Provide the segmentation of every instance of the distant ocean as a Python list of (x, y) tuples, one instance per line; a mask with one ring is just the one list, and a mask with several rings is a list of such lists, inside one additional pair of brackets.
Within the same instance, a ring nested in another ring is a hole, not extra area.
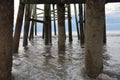
[[(41, 33), (38, 34), (38, 36), (36, 36), (34, 40), (30, 41), (29, 42), (28, 47), (24, 48), (22, 46), (23, 39), (21, 36), (20, 43), (19, 52), (18, 54), (14, 54), (13, 59), (13, 65), (12, 72), (15, 80), (93, 80), (86, 76), (84, 72), (84, 48), (81, 47), (76, 35), (78, 33), (74, 32), (72, 45), (68, 40), (68, 38), (67, 36), (66, 43), (66, 50), (63, 55), (59, 54), (58, 53), (57, 42), (58, 38), (57, 37), (59, 36), (53, 36), (52, 39), (52, 46), (46, 46), (44, 45), (44, 41), (41, 37)], [(106, 74), (113, 78), (112, 80), (120, 80), (120, 31), (107, 31), (107, 43), (103, 46), (104, 64), (104, 74)]]

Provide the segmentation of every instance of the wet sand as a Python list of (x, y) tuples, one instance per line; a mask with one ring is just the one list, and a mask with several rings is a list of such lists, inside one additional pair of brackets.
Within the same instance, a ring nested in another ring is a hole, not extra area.
[[(58, 55), (57, 42), (57, 36), (53, 36), (52, 42), (52, 46), (45, 46), (44, 44), (44, 40), (42, 40), (41, 36), (37, 36), (33, 41), (30, 41), (28, 47), (24, 48), (22, 46), (23, 39), (21, 37), (20, 44), (20, 49), (18, 54), (14, 54), (13, 59), (13, 66), (12, 71), (14, 78), (14, 80), (93, 80), (86, 76), (84, 72), (84, 48), (81, 47), (79, 42), (77, 38), (78, 37), (74, 35), (74, 38), (72, 44), (68, 42), (68, 38), (66, 41), (66, 51), (64, 52), (61, 51)], [(108, 32), (107, 33), (107, 44), (103, 46), (104, 50), (103, 52), (104, 58), (104, 74), (106, 74), (116, 80), (120, 80), (120, 53), (119, 55), (120, 49), (120, 31), (114, 32), (115, 31), (110, 31)]]

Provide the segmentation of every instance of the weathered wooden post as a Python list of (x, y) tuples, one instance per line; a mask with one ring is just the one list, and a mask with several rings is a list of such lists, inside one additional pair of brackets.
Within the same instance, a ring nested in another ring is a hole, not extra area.
[(34, 21), (31, 22), (31, 27), (29, 36), (29, 40), (33, 40), (34, 36), (33, 32), (34, 34)]
[(103, 68), (103, 54), (102, 56), (103, 50), (103, 34), (104, 28), (105, 18), (104, 13), (105, 15), (104, 11), (105, 7), (105, 0), (86, 0), (86, 16), (85, 20), (86, 20), (85, 24), (86, 28), (85, 33), (85, 68), (87, 75), (93, 78), (96, 78), (101, 72), (102, 74)]
[(26, 4), (26, 8), (25, 17), (24, 29), (24, 33), (23, 38), (24, 38), (23, 41), (23, 45), (25, 48), (28, 44), (28, 36), (29, 30), (30, 20), (29, 19), (31, 15), (30, 10), (30, 4)]
[(78, 41), (80, 39), (79, 30), (78, 22), (77, 13), (76, 4), (74, 4), (74, 9), (75, 15), (75, 19), (77, 31)]
[[(35, 19), (37, 19), (37, 5), (35, 5)], [(35, 22), (35, 28), (34, 26), (35, 30), (34, 28), (35, 32), (35, 35), (37, 35), (37, 22)]]
[(79, 4), (79, 17), (80, 29), (80, 41), (81, 45), (84, 44), (84, 33), (83, 20), (83, 9), (82, 4)]
[(44, 18), (45, 16), (44, 21), (44, 27), (45, 33), (44, 31), (45, 39), (45, 45), (47, 45), (51, 43), (51, 15), (50, 11), (51, 13), (50, 8), (50, 4), (45, 4), (45, 9), (44, 7), (45, 13), (43, 14), (45, 14)]
[(103, 38), (103, 42), (105, 45), (107, 41), (106, 38), (106, 25), (104, 25), (104, 29)]
[(17, 18), (15, 29), (14, 37), (13, 42), (13, 52), (16, 53), (18, 52), (19, 43), (20, 39), (20, 37), (22, 26), (23, 20), (24, 10), (25, 4), (20, 2), (22, 1), (20, 0), (19, 8)]
[(68, 30), (69, 34), (69, 42), (72, 42), (73, 38), (72, 40), (72, 29), (71, 16), (71, 9), (70, 4), (67, 5), (68, 13), (68, 28), (69, 32)]
[[(43, 23), (42, 34), (42, 39), (44, 39), (45, 33), (45, 28)], [(45, 20), (44, 19), (44, 21), (45, 21)]]
[[(105, 19), (104, 28), (103, 38), (103, 42), (105, 45), (107, 41), (106, 34), (106, 21)], [(105, 10), (104, 12), (104, 18), (105, 16)]]
[[(33, 39), (34, 37), (34, 31), (35, 21), (32, 21), (31, 23), (31, 27), (30, 31), (29, 40)], [(31, 11), (32, 15), (32, 19), (35, 19), (36, 12), (35, 8), (35, 4), (32, 4), (31, 7), (32, 8)]]
[(55, 4), (53, 4), (53, 15), (54, 27), (54, 35), (56, 35), (56, 25), (55, 14)]
[(65, 9), (64, 4), (60, 3), (62, 4), (57, 4), (57, 6), (58, 12), (57, 10), (58, 14), (58, 50), (60, 51), (64, 51), (65, 49), (65, 38), (66, 40), (65, 32)]
[(0, 13), (1, 11), (0, 18), (0, 80), (11, 80), (12, 74), (11, 75), (12, 65), (12, 50), (13, 34), (13, 24), (14, 8), (14, 1), (12, 0), (4, 0), (0, 2)]

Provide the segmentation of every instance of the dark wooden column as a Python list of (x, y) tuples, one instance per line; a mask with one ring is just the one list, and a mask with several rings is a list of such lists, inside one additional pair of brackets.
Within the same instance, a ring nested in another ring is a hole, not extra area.
[[(32, 40), (34, 37), (34, 31), (35, 27), (34, 29), (35, 23), (35, 21), (31, 21), (31, 27), (30, 31), (29, 40)], [(32, 15), (31, 15), (33, 20), (34, 18), (35, 20), (36, 11), (35, 4), (32, 4), (31, 7), (32, 8), (31, 11)]]
[(12, 50), (13, 34), (13, 24), (14, 8), (14, 1), (12, 0), (4, 0), (0, 2), (0, 13), (1, 11), (0, 16), (0, 80), (11, 80), (12, 75), (11, 70), (12, 72), (12, 53), (13, 55)]
[(69, 42), (72, 42), (73, 38), (72, 40), (72, 28), (71, 17), (72, 19), (71, 14), (71, 8), (70, 4), (67, 5), (68, 11), (68, 26), (69, 38)]
[(49, 45), (51, 42), (51, 15), (50, 11), (51, 13), (50, 8), (50, 4), (45, 4), (45, 6), (44, 11), (45, 9), (44, 14), (45, 14), (44, 18), (45, 16), (44, 20), (45, 24), (44, 22), (44, 29), (45, 41), (45, 45)]
[(54, 28), (54, 35), (56, 35), (56, 23), (55, 12), (55, 4), (53, 4), (53, 16)]
[(83, 9), (82, 4), (79, 4), (79, 15), (80, 27), (80, 41), (81, 45), (84, 44), (84, 33), (83, 20)]
[(44, 28), (45, 25), (43, 23), (42, 34), (42, 39), (44, 39), (45, 35), (45, 26)]
[(103, 50), (103, 34), (104, 28), (105, 18), (104, 14), (105, 4), (105, 0), (86, 0), (86, 16), (85, 20), (86, 20), (85, 24), (86, 28), (85, 33), (85, 68), (86, 72), (89, 77), (96, 78), (101, 72), (102, 74), (103, 68), (103, 54), (102, 56)]
[[(34, 26), (35, 34), (36, 36), (37, 34), (37, 22), (35, 22), (35, 28)], [(35, 5), (35, 19), (37, 19), (37, 5)]]
[(74, 4), (74, 8), (75, 16), (76, 27), (77, 31), (78, 41), (80, 38), (79, 31), (78, 20), (77, 16), (78, 18), (77, 13), (76, 4)]
[(65, 38), (66, 40), (65, 31), (65, 9), (64, 4), (59, 4), (57, 5), (58, 11), (58, 50), (60, 51), (64, 51), (65, 49)]
[(18, 52), (19, 43), (20, 39), (20, 37), (22, 26), (23, 20), (24, 10), (25, 4), (24, 3), (20, 3), (22, 2), (20, 1), (18, 13), (17, 18), (15, 29), (14, 37), (13, 42), (13, 52), (16, 53)]
[(28, 36), (29, 30), (30, 20), (29, 19), (31, 15), (30, 10), (30, 4), (26, 4), (26, 8), (25, 17), (24, 28), (24, 32), (23, 39), (24, 37), (23, 41), (23, 45), (25, 48), (28, 44)]
[[(103, 42), (105, 45), (107, 41), (106, 34), (106, 18), (105, 18), (104, 22), (105, 20), (104, 27), (103, 38)], [(104, 13), (104, 17), (107, 17), (105, 15), (105, 10)]]

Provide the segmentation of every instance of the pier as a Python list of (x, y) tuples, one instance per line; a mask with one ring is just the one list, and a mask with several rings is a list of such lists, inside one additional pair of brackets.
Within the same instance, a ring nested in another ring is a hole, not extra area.
[[(0, 80), (12, 80), (12, 72), (11, 74), (12, 68), (12, 58), (13, 54), (19, 54), (19, 44), (22, 27), (24, 28), (23, 37), (23, 47), (27, 48), (28, 44), (28, 40), (33, 40), (37, 34), (37, 23), (39, 23), (43, 24), (42, 29), (43, 27), (42, 36), (43, 40), (44, 38), (44, 44), (47, 45), (52, 46), (52, 28), (51, 23), (53, 20), (54, 24), (54, 35), (58, 35), (58, 54), (62, 52), (60, 51), (65, 51), (66, 47), (65, 42), (66, 42), (66, 38), (65, 21), (67, 18), (68, 22), (68, 33), (69, 39), (67, 42), (73, 43), (71, 42), (74, 40), (72, 34), (72, 29), (71, 10), (71, 5), (69, 4), (74, 4), (74, 10), (76, 25), (77, 32), (77, 37), (80, 42), (81, 43), (77, 45), (84, 46), (85, 48), (85, 54), (84, 52), (85, 58), (85, 72), (88, 76), (92, 78), (96, 78), (97, 76), (103, 72), (103, 45), (106, 44), (106, 33), (105, 12), (105, 5), (106, 3), (115, 2), (120, 2), (120, 0), (20, 0), (19, 6), (16, 23), (15, 26), (15, 31), (13, 35), (13, 23), (14, 17), (13, 19), (14, 13), (14, 1), (12, 0), (5, 0), (0, 3), (0, 12), (2, 12), (2, 15), (0, 15), (0, 66)], [(37, 4), (44, 4), (44, 9), (39, 8), (38, 9)], [(43, 20), (38, 20), (38, 15), (40, 14), (44, 14), (44, 16), (39, 16), (43, 18)], [(41, 10), (45, 13), (42, 13), (37, 14), (37, 9)], [(56, 25), (56, 21), (58, 21), (58, 34), (56, 31), (57, 26)], [(78, 10), (77, 12), (76, 5), (77, 3), (78, 5)], [(78, 17), (77, 13), (78, 11), (79, 15)], [(53, 8), (51, 11), (51, 7)], [(56, 6), (57, 8), (54, 7)]]

